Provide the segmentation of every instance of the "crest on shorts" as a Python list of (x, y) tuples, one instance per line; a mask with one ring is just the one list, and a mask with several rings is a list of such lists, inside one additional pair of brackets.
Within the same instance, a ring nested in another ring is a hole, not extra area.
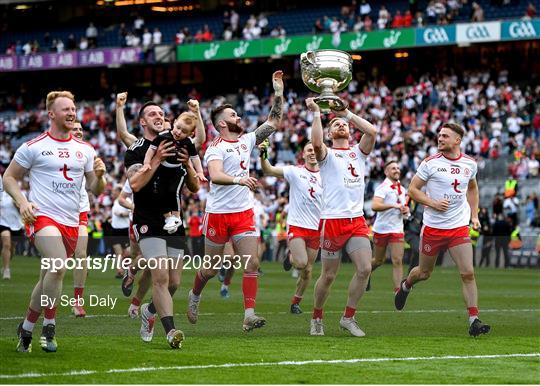
[(146, 225), (142, 225), (140, 228), (140, 232), (144, 234), (145, 232), (146, 234), (148, 230), (148, 226)]
[(208, 231), (208, 235), (211, 236), (215, 236), (216, 234), (216, 232), (214, 228), (209, 228)]
[(324, 248), (329, 248), (331, 245), (331, 241), (329, 240), (324, 240), (324, 243), (323, 244)]
[(426, 252), (430, 252), (432, 249), (431, 245), (429, 244), (424, 244), (424, 251)]

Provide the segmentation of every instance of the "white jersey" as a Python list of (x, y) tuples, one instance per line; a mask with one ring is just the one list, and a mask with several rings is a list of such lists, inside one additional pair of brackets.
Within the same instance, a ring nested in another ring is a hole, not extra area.
[[(391, 208), (386, 210), (377, 212), (375, 221), (373, 227), (373, 232), (381, 234), (398, 233), (403, 233), (403, 216), (400, 209), (395, 208)], [(406, 190), (399, 182), (393, 183), (390, 179), (386, 178), (375, 190), (374, 197), (382, 198), (384, 203), (388, 205), (399, 204), (404, 205), (406, 201)]]
[(89, 212), (90, 210), (89, 196), (86, 190), (86, 179), (87, 178), (83, 177), (83, 183), (82, 185), (80, 195), (81, 193), (80, 204), (80, 212)]
[(117, 229), (124, 229), (129, 227), (130, 218), (129, 218), (130, 210), (124, 207), (120, 204), (118, 199), (116, 199), (113, 204), (112, 209), (112, 215), (111, 224), (112, 228)]
[(8, 228), (13, 231), (17, 231), (23, 228), (23, 224), (21, 218), (20, 213), (14, 202), (12, 198), (8, 193), (4, 191), (3, 186), (2, 180), (0, 178), (0, 225), (4, 226)]
[(283, 171), (284, 177), (290, 185), (289, 206), (287, 221), (287, 225), (291, 225), (314, 230), (318, 230), (323, 202), (323, 187), (320, 172), (311, 171), (305, 167), (291, 166), (284, 166)]
[(328, 148), (326, 158), (319, 162), (323, 186), (323, 207), (321, 215), (321, 219), (353, 218), (363, 216), (364, 193), (365, 185), (364, 181), (367, 156), (361, 151), (358, 145), (351, 148)]
[(29, 201), (34, 202), (38, 207), (35, 213), (39, 216), (46, 216), (63, 225), (74, 227), (79, 227), (80, 199), (84, 174), (93, 170), (93, 164), (96, 153), (92, 146), (87, 143), (71, 137), (65, 140), (55, 139), (47, 132), (25, 143), (18, 148), (13, 159), (21, 166), (30, 171), (30, 186)]
[(477, 165), (474, 159), (462, 153), (457, 159), (450, 159), (439, 153), (427, 158), (419, 165), (416, 175), (422, 180), (427, 182), (426, 187), (426, 193), (431, 199), (438, 200), (445, 199), (449, 201), (449, 209), (443, 213), (429, 207), (425, 208), (423, 220), (424, 224), (430, 227), (441, 229), (451, 229), (469, 225), (470, 220), (471, 210), (466, 197), (469, 181), (475, 178), (477, 171)]
[[(210, 161), (219, 160), (223, 162), (223, 169), (224, 173), (230, 176), (244, 178), (249, 176), (250, 156), (256, 142), (256, 134), (253, 132), (241, 136), (235, 141), (229, 141), (219, 137), (213, 141), (206, 151), (204, 158), (207, 165)], [(210, 191), (207, 198), (206, 213), (235, 213), (244, 211), (253, 208), (253, 202), (249, 195), (250, 191), (248, 187), (237, 185), (221, 185), (210, 182)]]

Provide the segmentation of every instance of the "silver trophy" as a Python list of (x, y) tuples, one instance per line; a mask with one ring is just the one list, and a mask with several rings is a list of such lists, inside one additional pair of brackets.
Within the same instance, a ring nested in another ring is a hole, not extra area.
[(352, 79), (352, 58), (348, 53), (338, 50), (318, 50), (316, 51), (310, 51), (301, 54), (301, 71), (304, 84), (312, 91), (320, 94), (320, 96), (313, 99), (323, 111), (329, 111), (331, 106), (333, 110), (342, 110), (346, 109), (348, 105), (335, 94), (347, 87)]

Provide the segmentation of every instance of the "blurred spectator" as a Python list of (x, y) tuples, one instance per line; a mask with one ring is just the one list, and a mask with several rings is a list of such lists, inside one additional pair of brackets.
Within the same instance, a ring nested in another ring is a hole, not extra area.
[(285, 37), (286, 35), (286, 31), (280, 24), (273, 29), (272, 30), (270, 34), (271, 37)]
[(161, 45), (162, 41), (162, 34), (160, 30), (156, 27), (153, 32), (152, 35), (152, 44), (155, 45)]
[(126, 45), (126, 37), (128, 33), (128, 30), (125, 23), (123, 22), (121, 23), (120, 24), (118, 30), (118, 38), (119, 44), (121, 47), (125, 47)]
[(66, 50), (68, 50), (68, 51), (77, 49), (77, 43), (74, 34), (70, 34), (67, 40), (66, 46)]
[(144, 28), (144, 30), (142, 36), (142, 45), (144, 50), (148, 50), (151, 47), (152, 43), (152, 34), (149, 30), (148, 28)]
[(396, 12), (392, 21), (392, 25), (391, 23), (392, 28), (401, 28), (403, 27), (403, 23), (404, 21), (400, 11), (398, 10), (396, 10)]
[(412, 25), (412, 15), (410, 11), (408, 9), (405, 13), (405, 14), (403, 17), (403, 27), (411, 27)]
[(357, 15), (355, 23), (352, 28), (352, 31), (357, 32), (358, 32), (364, 29), (364, 23), (361, 17)]
[(368, 16), (370, 16), (372, 10), (370, 4), (365, 0), (361, 0), (361, 4), (359, 6), (359, 15), (364, 19)]
[(81, 37), (81, 39), (79, 43), (79, 49), (82, 50), (87, 50), (89, 47), (88, 41), (86, 37)]
[(525, 15), (523, 19), (528, 20), (529, 20), (536, 17), (536, 9), (535, 5), (531, 2), (529, 2), (526, 9)]
[(222, 21), (222, 27), (223, 31), (230, 29), (231, 25), (231, 20), (229, 11), (225, 10), (227, 11), (224, 11)]
[(97, 43), (98, 31), (97, 29), (91, 21), (90, 23), (86, 30), (86, 35), (85, 35), (88, 41), (89, 48), (93, 48), (97, 47)]
[(510, 262), (509, 259), (509, 246), (511, 233), (513, 228), (511, 224), (511, 219), (506, 218), (501, 214), (496, 216), (496, 220), (493, 225), (493, 235), (495, 242), (495, 250), (496, 254), (495, 263), (495, 267), (499, 268), (500, 264), (500, 256), (502, 252), (504, 260), (504, 268), (508, 267)]
[(270, 32), (268, 30), (268, 26), (269, 22), (268, 19), (264, 13), (261, 13), (258, 17), (257, 21), (257, 25), (261, 30), (261, 35), (266, 35)]
[(485, 267), (489, 267), (491, 264), (490, 257), (491, 251), (493, 244), (492, 225), (490, 216), (487, 207), (481, 207), (479, 214), (479, 220), (481, 225), (480, 232), (482, 236), (482, 248), (481, 257), (480, 261), (478, 265), (480, 267), (484, 264)]
[(373, 23), (371, 18), (370, 16), (366, 16), (364, 20), (364, 29), (367, 33), (368, 32), (372, 31), (373, 27)]
[(472, 12), (471, 21), (474, 22), (480, 22), (484, 21), (484, 10), (478, 3), (474, 2), (472, 4)]
[(231, 27), (233, 34), (233, 36), (238, 37), (240, 37), (239, 21), (240, 19), (239, 14), (234, 10), (232, 10), (230, 14), (230, 21)]
[(223, 32), (223, 37), (222, 35), (223, 40), (224, 40), (228, 41), (232, 39), (233, 35), (232, 31), (230, 27), (227, 27)]
[(142, 36), (144, 29), (145, 23), (144, 18), (142, 18), (139, 14), (135, 19), (133, 23), (133, 26), (135, 34), (139, 36)]
[(390, 18), (390, 14), (384, 5), (381, 5), (381, 7), (378, 14), (377, 25), (378, 29), (386, 29), (389, 23)]
[(313, 31), (314, 34), (318, 34), (324, 32), (324, 27), (322, 23), (320, 18), (317, 18), (314, 24)]

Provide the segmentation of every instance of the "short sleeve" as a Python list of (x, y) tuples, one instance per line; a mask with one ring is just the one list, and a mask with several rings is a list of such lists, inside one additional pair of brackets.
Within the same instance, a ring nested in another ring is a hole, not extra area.
[(379, 197), (384, 199), (386, 195), (386, 184), (381, 184), (375, 189), (374, 194), (375, 197)]
[(85, 173), (86, 173), (90, 172), (94, 170), (94, 160), (96, 156), (95, 148), (89, 147), (87, 154), (88, 153), (87, 161), (86, 161), (84, 169)]
[(242, 136), (249, 149), (250, 153), (254, 148), (256, 144), (256, 136), (255, 132), (251, 132)]
[(207, 149), (205, 154), (204, 157), (207, 164), (211, 161), (215, 160), (219, 160), (223, 161), (224, 159), (224, 155), (222, 151), (219, 147), (215, 146), (212, 146)]
[(33, 161), (33, 155), (27, 144), (26, 143), (24, 144), (18, 148), (14, 156), (14, 160), (21, 166), (26, 169), (30, 169), (32, 165)]
[(472, 171), (470, 179), (472, 180), (473, 179), (476, 177), (478, 167), (476, 162), (474, 162), (472, 167)]
[(295, 166), (289, 165), (284, 167), (283, 168), (283, 173), (285, 180), (289, 183), (291, 183), (295, 176), (294, 171)]
[(125, 154), (124, 161), (124, 165), (126, 170), (127, 170), (133, 165), (138, 164), (142, 164), (143, 160), (136, 154), (134, 150), (132, 150), (128, 149)]
[(416, 172), (416, 174), (420, 179), (427, 182), (430, 176), (429, 169), (429, 167), (426, 161), (424, 161), (426, 160), (422, 161), (418, 168)]
[(160, 143), (161, 143), (164, 137), (163, 137), (159, 135), (152, 140), (150, 147), (154, 150), (158, 148)]
[(190, 139), (185, 143), (187, 143), (187, 147), (188, 153), (190, 157), (194, 157), (198, 156), (198, 153), (193, 143)]

